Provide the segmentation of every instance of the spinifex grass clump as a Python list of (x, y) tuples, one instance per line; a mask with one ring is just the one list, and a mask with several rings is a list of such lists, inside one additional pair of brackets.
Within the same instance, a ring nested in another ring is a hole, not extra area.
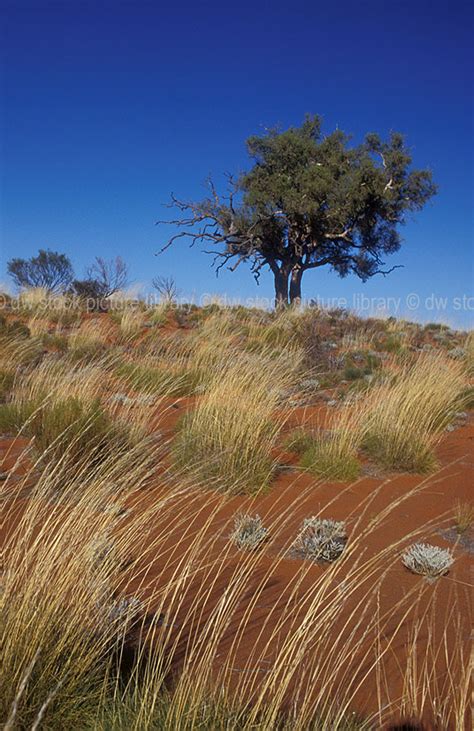
[(222, 366), (195, 410), (186, 414), (176, 439), (174, 453), (177, 466), (201, 484), (228, 492), (257, 492), (268, 486), (274, 467), (273, 451), (283, 422), (275, 413), (282, 394), (292, 381), (299, 362), (295, 353), (271, 359), (263, 355), (255, 356), (229, 351), (226, 367)]
[(356, 479), (360, 473), (360, 465), (353, 447), (345, 442), (342, 436), (337, 433), (326, 438), (322, 438), (314, 441), (312, 445), (303, 452), (300, 464), (302, 468), (329, 480), (344, 481), (350, 481)]
[(146, 319), (146, 313), (136, 308), (129, 308), (124, 309), (123, 313), (120, 313), (119, 322), (120, 331), (121, 335), (124, 340), (131, 340), (136, 337), (142, 332)]
[(474, 523), (474, 505), (468, 502), (458, 500), (456, 502), (454, 511), (455, 525), (456, 532), (460, 535), (469, 532)]
[(447, 573), (452, 565), (454, 561), (453, 557), (450, 551), (430, 544), (422, 543), (416, 543), (409, 547), (402, 556), (402, 562), (408, 569), (414, 573), (423, 575), (430, 579), (434, 579)]
[(230, 540), (240, 548), (250, 550), (254, 550), (260, 547), (268, 538), (268, 530), (263, 524), (261, 517), (259, 515), (239, 514), (234, 518), (234, 529), (230, 536)]
[(98, 318), (84, 321), (76, 331), (70, 336), (69, 343), (69, 349), (71, 357), (75, 360), (88, 360), (98, 358), (102, 356), (106, 348), (108, 334), (110, 331), (110, 321), (108, 325)]
[(322, 519), (313, 516), (304, 520), (299, 533), (292, 546), (292, 553), (300, 557), (315, 561), (322, 561), (331, 562), (339, 558), (343, 551), (347, 541), (346, 531), (344, 522), (331, 519)]
[(298, 454), (302, 454), (307, 450), (314, 446), (315, 436), (307, 431), (303, 428), (297, 428), (290, 432), (287, 436), (284, 442), (284, 447), (290, 451)]
[(100, 460), (113, 449), (127, 448), (128, 439), (126, 431), (112, 422), (97, 400), (85, 404), (76, 398), (71, 397), (61, 400), (56, 400), (52, 403), (32, 401), (6, 403), (0, 405), (0, 433), (19, 433), (34, 439), (34, 447), (47, 460), (64, 459), (66, 454), (71, 461), (79, 460), (86, 455), (94, 454)]
[(360, 420), (364, 441), (364, 446), (368, 454), (388, 468), (422, 472), (432, 470), (436, 464), (432, 449), (438, 436), (450, 421), (454, 413), (459, 410), (460, 399), (465, 382), (463, 366), (440, 355), (425, 355), (402, 366), (391, 382), (374, 387), (362, 407)]
[(193, 393), (200, 381), (195, 371), (188, 369), (183, 365), (163, 362), (159, 365), (145, 362), (141, 363), (122, 363), (117, 370), (117, 374), (126, 380), (127, 384), (134, 389), (152, 394), (172, 396), (185, 396)]
[(328, 433), (317, 436), (303, 449), (300, 464), (303, 469), (325, 478), (340, 481), (348, 481), (356, 479), (360, 472), (360, 466), (357, 457), (357, 452), (362, 436), (356, 418), (351, 409), (342, 405), (335, 413), (330, 423), (331, 428)]

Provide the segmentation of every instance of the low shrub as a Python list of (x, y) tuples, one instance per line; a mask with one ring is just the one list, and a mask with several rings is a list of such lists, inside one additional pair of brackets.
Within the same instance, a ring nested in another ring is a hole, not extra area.
[(264, 527), (263, 523), (259, 515), (239, 514), (234, 518), (234, 529), (229, 537), (232, 542), (242, 549), (254, 550), (260, 547), (268, 538), (268, 529)]
[(313, 516), (304, 520), (298, 535), (291, 547), (291, 552), (300, 557), (314, 561), (320, 561), (331, 562), (340, 557), (346, 545), (347, 539), (345, 523), (331, 519), (322, 519)]
[(416, 543), (409, 547), (402, 555), (402, 562), (411, 572), (425, 576), (429, 579), (434, 579), (447, 573), (452, 565), (454, 561), (453, 557), (450, 551), (430, 544), (422, 543)]

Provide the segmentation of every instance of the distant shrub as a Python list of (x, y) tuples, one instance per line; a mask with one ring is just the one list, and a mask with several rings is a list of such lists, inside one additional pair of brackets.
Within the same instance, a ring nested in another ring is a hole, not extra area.
[(434, 579), (447, 573), (452, 565), (454, 561), (453, 557), (450, 551), (430, 544), (422, 543), (416, 543), (409, 547), (402, 555), (402, 562), (408, 569), (414, 573), (423, 575), (430, 579)]
[(347, 540), (346, 531), (344, 522), (331, 519), (323, 519), (315, 517), (311, 517), (304, 520), (299, 533), (296, 539), (292, 545), (292, 552), (300, 557), (316, 561), (322, 561), (331, 562), (339, 558), (345, 547)]
[(254, 550), (261, 546), (261, 544), (267, 540), (268, 536), (268, 530), (264, 526), (262, 521), (259, 515), (239, 514), (234, 518), (234, 529), (230, 536), (230, 540), (236, 544), (240, 548)]

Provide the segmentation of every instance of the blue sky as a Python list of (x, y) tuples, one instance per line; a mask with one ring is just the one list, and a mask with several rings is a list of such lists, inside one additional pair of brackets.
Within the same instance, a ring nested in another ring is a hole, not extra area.
[(2, 95), (1, 118), (0, 280), (6, 280), (6, 261), (13, 256), (32, 256), (40, 246), (67, 252), (80, 276), (95, 255), (120, 255), (129, 262), (132, 279), (146, 285), (155, 274), (173, 275), (184, 294), (222, 293), (232, 298), (272, 297), (271, 275), (263, 275), (258, 289), (247, 269), (222, 273), (217, 281), (206, 254), (180, 246), (154, 257), (168, 234), (153, 223), (168, 214), (164, 206), (171, 191), (184, 198), (201, 198), (205, 177), (246, 168), (245, 138), (269, 126), (299, 124), (306, 112), (322, 114), (327, 132), (337, 125), (359, 140), (369, 131), (405, 133), (417, 166), (432, 168), (440, 194), (403, 229), (405, 244), (389, 264), (404, 264), (388, 278), (376, 277), (364, 285), (354, 276), (342, 280), (330, 271), (308, 272), (303, 282), (304, 295), (325, 301), (339, 298), (350, 304), (391, 297), (392, 314), (409, 314), (408, 294), (419, 295), (411, 317), (467, 325), (472, 321), (474, 302), (461, 299), (473, 293), (473, 97), (470, 47), (472, 26), (472, 2), (347, 2), (213, 2), (162, 4), (157, 2), (0, 0), (3, 18), (1, 38)]

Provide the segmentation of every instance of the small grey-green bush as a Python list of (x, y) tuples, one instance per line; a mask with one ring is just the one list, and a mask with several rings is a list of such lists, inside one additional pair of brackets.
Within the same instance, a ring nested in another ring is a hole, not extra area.
[(345, 525), (344, 521), (336, 521), (332, 519), (322, 519), (313, 516), (304, 520), (299, 534), (292, 545), (292, 552), (300, 557), (316, 561), (322, 561), (331, 562), (339, 558), (345, 547), (347, 540)]
[(430, 579), (434, 579), (447, 573), (454, 562), (454, 558), (449, 550), (445, 549), (425, 543), (417, 543), (410, 546), (402, 555), (402, 562), (408, 569), (414, 573), (424, 575)]
[(229, 538), (240, 548), (250, 550), (254, 550), (261, 546), (268, 538), (268, 529), (264, 527), (262, 520), (258, 514), (253, 516), (248, 514), (238, 514), (234, 520), (234, 529)]

